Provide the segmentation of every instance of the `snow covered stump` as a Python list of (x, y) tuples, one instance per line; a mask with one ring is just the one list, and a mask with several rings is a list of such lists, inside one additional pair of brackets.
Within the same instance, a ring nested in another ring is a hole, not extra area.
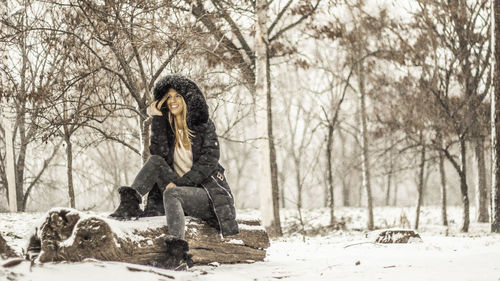
[[(65, 208), (56, 208), (49, 211), (45, 221), (40, 228), (41, 250), (38, 260), (42, 262), (63, 261), (81, 261), (88, 258), (106, 261), (118, 261), (162, 267), (162, 263), (166, 258), (166, 246), (164, 242), (166, 234), (165, 216), (138, 219), (134, 221), (118, 221), (94, 215), (88, 215), (73, 209)], [(260, 261), (264, 259), (269, 242), (268, 236), (258, 219), (245, 218), (237, 220), (240, 227), (240, 234), (222, 239), (218, 232), (198, 219), (187, 217), (186, 224), (186, 238), (190, 247), (189, 253), (193, 255), (194, 264), (207, 264), (212, 262), (229, 263)]]
[(5, 257), (7, 258), (12, 257), (16, 257), (18, 256), (12, 248), (8, 245), (6, 241), (2, 236), (0, 233), (0, 257)]
[(404, 243), (423, 242), (420, 236), (415, 230), (407, 229), (389, 229), (385, 230), (381, 230), (375, 242), (378, 243)]

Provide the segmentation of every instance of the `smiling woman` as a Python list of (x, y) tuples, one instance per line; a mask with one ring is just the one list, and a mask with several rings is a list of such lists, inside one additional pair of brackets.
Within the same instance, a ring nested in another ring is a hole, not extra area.
[[(161, 116), (162, 114), (160, 110), (166, 101), (169, 110), (168, 117), (169, 123), (172, 129), (175, 127), (176, 133), (176, 145), (182, 148), (190, 149), (191, 143), (190, 139), (194, 137), (193, 132), (189, 128), (187, 124), (187, 106), (184, 100), (180, 94), (174, 89), (170, 88), (165, 96), (160, 100), (154, 102), (150, 105), (160, 111), (160, 114), (156, 114)], [(176, 125), (172, 125), (172, 116), (175, 116), (174, 121)]]
[[(185, 214), (201, 219), (218, 230), (224, 236), (234, 235), (239, 232), (236, 220), (233, 196), (224, 175), (224, 169), (219, 163), (219, 144), (214, 125), (208, 114), (208, 106), (201, 91), (195, 83), (187, 78), (179, 75), (168, 75), (157, 82), (154, 89), (154, 100), (149, 109), (153, 119), (150, 150), (151, 156), (139, 172), (131, 186), (123, 186), (119, 188), (121, 205), (109, 216), (119, 219), (166, 214), (168, 235), (166, 241), (171, 256), (179, 257), (177, 263), (189, 262), (187, 255), (188, 247), (185, 237)], [(144, 213), (139, 206), (143, 196), (149, 193)]]

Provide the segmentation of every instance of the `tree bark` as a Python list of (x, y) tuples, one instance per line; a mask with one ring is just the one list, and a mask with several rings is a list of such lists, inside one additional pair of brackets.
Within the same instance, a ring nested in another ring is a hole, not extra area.
[(396, 183), (394, 186), (393, 204), (393, 206), (397, 206), (398, 192), (398, 186)]
[[(20, 147), (18, 153), (16, 165), (16, 191), (17, 211), (22, 211), (22, 205), (24, 193), (24, 173), (26, 161), (26, 152), (28, 144), (26, 139), (25, 120), (25, 109), (22, 109), (18, 114), (18, 122), (20, 141)], [(25, 107), (25, 104), (20, 107)]]
[[(6, 154), (5, 165), (5, 169), (6, 177), (8, 188), (7, 187), (8, 195), (9, 209), (12, 213), (17, 211), (16, 187), (16, 183), (15, 176), (16, 178), (15, 166), (14, 151), (12, 131), (10, 124), (11, 121), (7, 118), (4, 118), (3, 127), (4, 127), (5, 135), (4, 133), (5, 139)], [(7, 114), (3, 115), (6, 117)]]
[(256, 13), (257, 19), (255, 39), (256, 67), (255, 71), (256, 75), (255, 83), (256, 95), (256, 109), (257, 143), (260, 170), (259, 183), (260, 205), (264, 226), (267, 230), (270, 236), (281, 236), (281, 228), (279, 220), (279, 214), (277, 217), (275, 210), (280, 207), (275, 205), (280, 203), (276, 201), (275, 190), (273, 190), (273, 182), (271, 170), (272, 165), (271, 160), (271, 152), (269, 136), (269, 119), (268, 112), (269, 104), (268, 71), (268, 48), (267, 15), (268, 5), (266, 0), (259, 0), (256, 4)]
[(20, 75), (20, 90), (19, 103), (17, 106), (17, 116), (16, 123), (19, 133), (20, 146), (16, 166), (16, 199), (17, 211), (21, 211), (24, 192), (23, 188), (24, 180), (24, 174), (26, 153), (28, 142), (26, 139), (26, 121), (25, 117), (26, 111), (26, 107), (27, 89), (26, 82), (28, 58), (26, 40), (27, 34), (25, 28), (25, 21), (27, 21), (27, 7), (25, 7), (23, 17), (21, 22), (22, 36), (21, 41), (22, 59), (22, 63)]
[(440, 151), (439, 156), (439, 166), (441, 185), (441, 212), (442, 222), (444, 226), (448, 226), (447, 213), (447, 194), (446, 181), (446, 177), (444, 165), (444, 157), (442, 153)]
[(360, 131), (362, 146), (362, 151), (361, 155), (362, 159), (362, 180), (363, 186), (366, 191), (367, 201), (367, 226), (368, 230), (374, 230), (373, 203), (371, 188), (370, 175), (370, 165), (369, 161), (368, 140), (367, 125), (366, 106), (366, 97), (364, 81), (364, 70), (362, 66), (361, 67), (362, 62), (358, 62), (357, 71), (359, 82), (358, 101), (359, 105), (360, 123)]
[(489, 222), (488, 203), (488, 193), (486, 181), (486, 171), (484, 153), (484, 136), (480, 136), (474, 138), (472, 142), (474, 148), (475, 170), (476, 177), (475, 178), (475, 193), (476, 216), (477, 222), (485, 223)]
[[(39, 262), (68, 261), (81, 261), (87, 258), (109, 261), (117, 261), (162, 267), (167, 251), (164, 241), (167, 231), (164, 217), (143, 218), (136, 221), (118, 221), (101, 217), (83, 214), (73, 209), (63, 208), (55, 208), (48, 212), (45, 222), (40, 226), (41, 251), (39, 257)], [(189, 245), (189, 254), (193, 254), (193, 261), (197, 264), (207, 264), (211, 262), (230, 263), (260, 261), (266, 257), (266, 250), (269, 246), (269, 238), (257, 219), (250, 218), (237, 220), (240, 227), (240, 233), (223, 239), (215, 228), (210, 227), (198, 219), (187, 217), (186, 222), (186, 239)]]
[(425, 165), (426, 147), (424, 143), (423, 142), (423, 134), (424, 133), (420, 132), (420, 140), (422, 144), (421, 153), (420, 153), (421, 158), (419, 170), (418, 185), (418, 197), (417, 201), (416, 212), (414, 228), (418, 230), (419, 224), (420, 211), (423, 200), (424, 192), (424, 177)]
[[(345, 175), (342, 175), (342, 202), (344, 207), (347, 206), (351, 206), (351, 192), (350, 190), (352, 181), (346, 179), (350, 177), (351, 176), (343, 174)], [(342, 159), (346, 159), (346, 140), (344, 136), (341, 132), (342, 131), (337, 131), (339, 134), (342, 145), (341, 155)]]
[(351, 202), (350, 195), (351, 194), (350, 189), (350, 185), (346, 180), (344, 177), (342, 180), (342, 196), (343, 206), (351, 206)]
[(390, 168), (389, 172), (387, 176), (387, 180), (386, 195), (385, 205), (388, 206), (390, 205), (390, 195), (392, 179), (393, 167), (392, 159), (392, 155), (391, 154), (390, 164)]
[(70, 136), (66, 136), (65, 139), (66, 146), (67, 166), (67, 177), (68, 193), (69, 197), (70, 205), (71, 208), (75, 208), (75, 195), (73, 183), (72, 164), (73, 166), (73, 156), (71, 138)]
[(301, 170), (300, 159), (296, 158), (294, 159), (295, 169), (296, 182), (297, 192), (297, 203), (296, 205), (299, 213), (302, 207), (302, 187), (301, 174)]
[(267, 118), (268, 128), (267, 133), (269, 146), (270, 160), (271, 184), (272, 191), (273, 211), (274, 223), (273, 236), (282, 236), (282, 233), (280, 217), (280, 211), (279, 200), (280, 196), (278, 180), (278, 171), (276, 151), (274, 141), (273, 127), (272, 106), (271, 83), (271, 73), (270, 64), (269, 49), (266, 43), (266, 65), (267, 87)]
[(333, 170), (332, 159), (333, 137), (334, 126), (331, 123), (328, 127), (327, 148), (328, 178), (328, 193), (330, 216), (330, 224), (332, 227), (335, 223), (334, 210), (334, 190), (333, 177), (332, 168)]
[(459, 173), (460, 177), (460, 188), (462, 197), (463, 207), (463, 223), (461, 231), (464, 232), (468, 232), (470, 221), (470, 212), (469, 208), (470, 206), (468, 193), (468, 189), (466, 173), (466, 146), (464, 138), (461, 138), (460, 141), (460, 169)]
[(500, 0), (492, 0), (492, 9), (493, 23), (492, 33), (494, 49), (494, 71), (492, 71), (494, 88), (491, 97), (491, 120), (492, 166), (492, 178), (491, 182), (492, 186), (491, 191), (491, 232), (500, 233), (500, 146), (499, 142), (500, 138)]

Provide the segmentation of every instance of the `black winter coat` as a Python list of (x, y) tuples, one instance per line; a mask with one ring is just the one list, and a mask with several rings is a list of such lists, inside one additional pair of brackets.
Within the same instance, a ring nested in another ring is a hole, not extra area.
[[(218, 139), (214, 124), (208, 115), (208, 106), (201, 91), (194, 82), (180, 75), (169, 75), (160, 79), (156, 84), (154, 90), (155, 101), (161, 100), (171, 87), (176, 90), (185, 100), (187, 107), (187, 122), (189, 129), (194, 132), (194, 137), (191, 141), (193, 164), (190, 171), (173, 181), (177, 186), (191, 186), (204, 188), (210, 200), (216, 219), (206, 222), (220, 230), (223, 236), (233, 235), (239, 232), (235, 216), (234, 199), (224, 175), (224, 169), (219, 163), (220, 152)], [(168, 121), (168, 107), (165, 102), (161, 109), (162, 116), (153, 116), (150, 150), (150, 154), (162, 156), (173, 170), (173, 157), (175, 146), (175, 135)]]

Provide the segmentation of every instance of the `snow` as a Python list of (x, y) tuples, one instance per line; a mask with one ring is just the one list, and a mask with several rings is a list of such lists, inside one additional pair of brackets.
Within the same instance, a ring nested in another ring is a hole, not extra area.
[(241, 245), (245, 245), (243, 241), (239, 239), (230, 239), (232, 240), (225, 241), (225, 243), (232, 244)]
[[(169, 276), (179, 280), (235, 281), (240, 280), (391, 280), (475, 280), (500, 280), (500, 235), (490, 233), (488, 224), (472, 223), (469, 234), (460, 233), (460, 209), (449, 208), (451, 225), (447, 228), (439, 225), (439, 208), (426, 207), (422, 213), (421, 228), (418, 232), (424, 242), (404, 244), (377, 244), (373, 242), (380, 231), (369, 232), (352, 230), (364, 227), (364, 210), (356, 208), (338, 208), (336, 215), (345, 219), (347, 230), (320, 230), (328, 224), (328, 209), (307, 210), (303, 212), (304, 230), (302, 235), (290, 230), (303, 229), (298, 222), (296, 210), (284, 210), (282, 220), (285, 237), (272, 240), (265, 261), (246, 264), (231, 264), (196, 266), (184, 272), (178, 272), (150, 267), (114, 262), (104, 262), (92, 260), (78, 263), (55, 263), (35, 264), (30, 268), (29, 261), (9, 268), (0, 267), (0, 280), (71, 281), (106, 280), (134, 281), (139, 280), (172, 280)], [(0, 233), (20, 253), (33, 226), (40, 222), (41, 213), (0, 214)], [(412, 222), (411, 209), (391, 208), (379, 208), (375, 210), (377, 226), (382, 226), (387, 222), (387, 228), (400, 229), (409, 229), (397, 223), (402, 211), (406, 212), (408, 219)], [(146, 228), (150, 225), (164, 222), (163, 216), (132, 222)], [(131, 223), (108, 220), (114, 229), (121, 229), (124, 234)], [(256, 215), (255, 211), (243, 211), (248, 216)], [(228, 243), (236, 243), (239, 241), (231, 239)]]

